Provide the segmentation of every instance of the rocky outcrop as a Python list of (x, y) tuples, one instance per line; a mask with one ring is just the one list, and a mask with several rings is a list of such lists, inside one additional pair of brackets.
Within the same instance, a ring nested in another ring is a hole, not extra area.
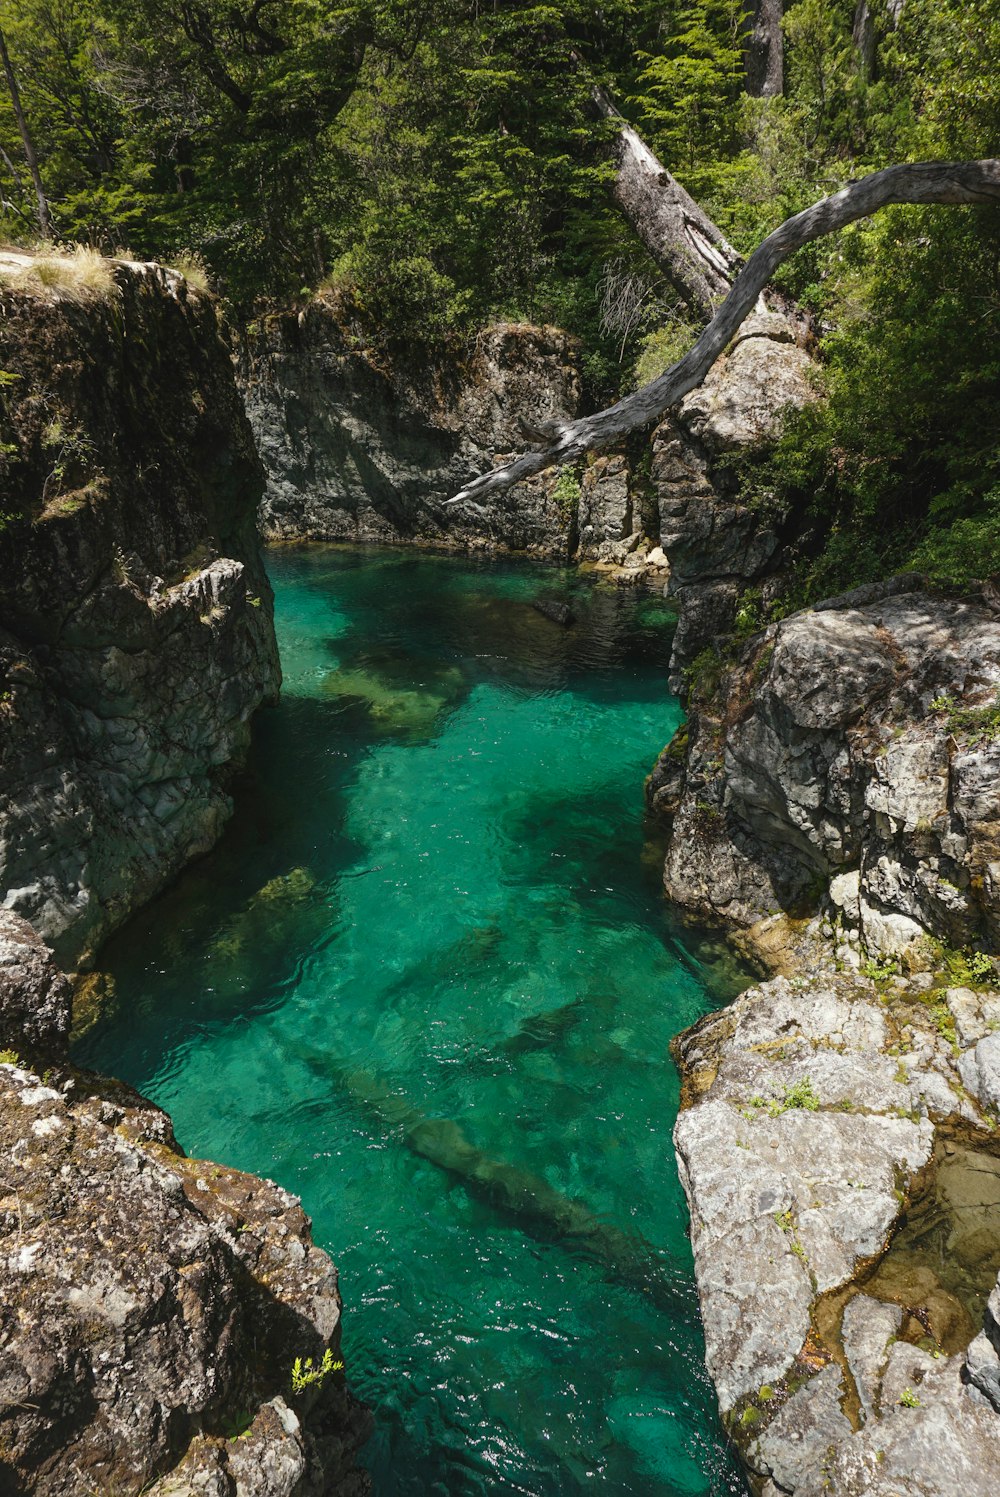
[(771, 1494), (988, 1492), (1000, 1452), (998, 1299), (1000, 1192), (1000, 994), (997, 990), (997, 740), (1000, 727), (1000, 625), (990, 605), (932, 597), (910, 576), (822, 603), (721, 650), (693, 683), (689, 722), (650, 776), (649, 800), (671, 822), (664, 881), (669, 895), (697, 917), (725, 924), (774, 977), (679, 1038), (676, 1048), (685, 1088), (674, 1140), (688, 1198), (709, 1365), (727, 1421), (758, 1490)]
[(370, 1422), (347, 1391), (339, 1351), (340, 1302), (335, 1268), (314, 1243), (298, 1202), (275, 1184), (184, 1157), (165, 1114), (121, 1084), (77, 1071), (65, 1061), (71, 989), (27, 915), (70, 963), (83, 959), (109, 930), (215, 839), (230, 809), (226, 779), (247, 746), (251, 714), (280, 684), (269, 589), (259, 552), (254, 517), (263, 481), (213, 303), (158, 266), (101, 262), (90, 254), (34, 260), (0, 254), (0, 809), (0, 1331), (0, 1490), (49, 1497), (144, 1491), (162, 1497), (297, 1497), (368, 1490), (354, 1458)]
[(681, 608), (676, 671), (714, 634), (730, 626), (739, 590), (766, 571), (779, 546), (774, 532), (734, 498), (733, 455), (771, 438), (784, 408), (814, 399), (814, 364), (799, 326), (781, 315), (760, 312), (751, 317), (705, 381), (653, 435), (652, 466), (623, 451), (590, 458), (577, 469), (542, 476), (481, 504), (444, 505), (470, 478), (543, 437), (549, 423), (578, 415), (580, 403), (579, 355), (573, 340), (556, 328), (509, 323), (486, 328), (469, 346), (417, 362), (374, 350), (335, 303), (319, 299), (300, 311), (271, 314), (246, 330), (239, 361), (242, 389), (268, 479), (260, 517), (264, 534), (277, 540), (403, 541), (467, 549), (504, 548), (556, 560), (593, 561), (624, 583), (677, 568), (672, 586)]
[(870, 957), (896, 959), (911, 967), (932, 964), (936, 948), (1000, 943), (997, 771), (1000, 767), (1000, 622), (988, 606), (930, 597), (909, 577), (876, 588), (863, 589), (793, 616), (753, 637), (695, 686), (685, 759), (667, 751), (649, 782), (652, 805), (673, 817), (665, 878), (669, 897), (701, 916), (746, 928), (780, 910), (794, 912), (825, 901), (830, 930), (838, 931), (844, 959), (858, 964), (861, 947)]
[(676, 600), (679, 618), (671, 663), (671, 688), (681, 691), (686, 670), (704, 647), (732, 629), (740, 596), (753, 584), (768, 578), (780, 563), (781, 541), (773, 520), (758, 514), (739, 501), (734, 459), (775, 437), (784, 413), (817, 399), (817, 366), (803, 342), (803, 332), (793, 321), (778, 314), (758, 312), (747, 319), (727, 353), (718, 360), (705, 379), (653, 433), (651, 486), (660, 544), (671, 566), (669, 594)]
[(577, 348), (572, 338), (555, 328), (506, 323), (485, 329), (470, 345), (433, 357), (392, 357), (367, 345), (334, 302), (317, 299), (298, 312), (275, 313), (254, 324), (246, 334), (240, 364), (246, 406), (268, 478), (260, 515), (264, 535), (275, 540), (403, 541), (461, 547), (495, 546), (563, 560), (576, 548), (576, 481), (560, 486), (558, 475), (545, 475), (480, 508), (445, 509), (443, 504), (471, 474), (492, 466), (493, 458), (519, 449), (550, 422), (576, 415), (580, 398)]
[(952, 988), (928, 975), (874, 981), (842, 969), (818, 921), (792, 941), (788, 957), (804, 976), (771, 979), (681, 1036), (676, 1045), (688, 1103), (675, 1124), (675, 1144), (688, 1199), (708, 1361), (726, 1421), (758, 1490), (804, 1497), (837, 1494), (920, 1492), (928, 1496), (991, 1491), (1000, 1454), (996, 1277), (1000, 1267), (1000, 1157), (993, 1104), (964, 1085), (968, 1058), (1000, 1022), (1000, 992)]
[(254, 517), (263, 481), (212, 300), (193, 292), (181, 276), (152, 265), (115, 264), (95, 286), (78, 282), (72, 260), (57, 279), (32, 280), (30, 259), (8, 256), (0, 268), (0, 444), (0, 883), (6, 905), (31, 921), (68, 963), (85, 959), (105, 934), (215, 840), (230, 810), (226, 779), (248, 745), (250, 717), (278, 689), (279, 677), (269, 585), (260, 559)]
[[(361, 1494), (369, 1487), (354, 1458), (371, 1422), (346, 1389), (340, 1352), (340, 1304), (336, 1270), (314, 1243), (298, 1201), (273, 1183), (183, 1156), (165, 1114), (126, 1087), (79, 1071), (64, 1063), (69, 987), (31, 928), (0, 910), (0, 1269), (0, 1490), (46, 1497), (88, 1497), (96, 1491), (146, 1492), (161, 1497), (303, 1497), (309, 1493)], [(315, 1379), (294, 1380), (293, 1365), (310, 1360)]]

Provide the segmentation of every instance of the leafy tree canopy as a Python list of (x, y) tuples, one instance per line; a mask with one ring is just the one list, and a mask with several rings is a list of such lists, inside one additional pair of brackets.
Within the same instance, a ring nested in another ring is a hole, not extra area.
[[(590, 111), (590, 80), (602, 81), (653, 147), (744, 253), (786, 216), (853, 175), (897, 160), (994, 155), (1000, 138), (1000, 5), (982, 0), (870, 0), (877, 45), (870, 67), (853, 41), (854, 0), (789, 0), (784, 9), (785, 95), (751, 99), (742, 84), (744, 0), (573, 0), (559, 5), (492, 0), (0, 0), (0, 18), (58, 237), (168, 260), (194, 252), (240, 315), (259, 299), (336, 293), (373, 338), (440, 339), (501, 315), (559, 322), (583, 337), (592, 396), (604, 399), (652, 372), (689, 334), (672, 295), (610, 203), (607, 131)], [(808, 248), (783, 271), (785, 287), (820, 318), (828, 400), (790, 427), (775, 455), (747, 465), (746, 492), (753, 502), (814, 515), (817, 540), (799, 572), (803, 595), (914, 560), (946, 580), (1000, 569), (1000, 467), (996, 415), (1000, 385), (1000, 232), (995, 211), (905, 209)], [(10, 97), (0, 90), (0, 217), (5, 238), (28, 243), (37, 232), (36, 199)], [(629, 313), (624, 326), (601, 321), (610, 277)]]

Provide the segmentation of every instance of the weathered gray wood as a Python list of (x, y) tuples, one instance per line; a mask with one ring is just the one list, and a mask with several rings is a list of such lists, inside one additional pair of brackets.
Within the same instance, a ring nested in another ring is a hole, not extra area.
[(596, 84), (590, 91), (595, 107), (604, 118), (614, 121), (619, 129), (612, 149), (616, 174), (612, 192), (618, 206), (682, 300), (697, 317), (709, 318), (726, 295), (744, 262), (715, 225), (621, 115), (605, 90)]
[(876, 57), (876, 35), (875, 20), (870, 0), (857, 0), (852, 27), (852, 39), (859, 68), (869, 80), (874, 78)]
[(783, 12), (783, 0), (745, 0), (744, 7), (743, 49), (745, 84), (747, 93), (755, 97), (773, 97), (782, 93), (784, 81), (782, 20)]
[(525, 454), (472, 481), (447, 503), (474, 502), (553, 466), (573, 462), (587, 452), (609, 446), (636, 429), (652, 424), (701, 382), (756, 303), (778, 266), (803, 244), (836, 231), (891, 204), (1000, 204), (1000, 159), (978, 161), (916, 163), (893, 166), (864, 177), (786, 220), (763, 241), (740, 273), (723, 304), (689, 353), (650, 383), (601, 412), (570, 422), (555, 423), (545, 448)]

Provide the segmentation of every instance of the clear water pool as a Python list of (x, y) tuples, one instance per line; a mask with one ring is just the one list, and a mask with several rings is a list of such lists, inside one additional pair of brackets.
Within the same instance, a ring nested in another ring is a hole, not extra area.
[[(599, 585), (573, 572), (397, 552), (316, 547), (271, 555), (285, 683), (281, 706), (262, 715), (236, 818), (222, 845), (128, 927), (104, 953), (114, 995), (76, 1044), (78, 1061), (118, 1073), (169, 1110), (186, 1150), (271, 1176), (299, 1194), (341, 1270), (349, 1376), (378, 1419), (366, 1457), (380, 1494), (723, 1494), (744, 1490), (723, 1442), (705, 1369), (683, 1201), (670, 1145), (679, 1087), (668, 1051), (670, 1037), (732, 992), (733, 974), (672, 927), (660, 893), (657, 850), (644, 843), (641, 781), (681, 716), (664, 683), (672, 620), (658, 596)], [(539, 596), (569, 603), (575, 622), (564, 628), (531, 606)]]

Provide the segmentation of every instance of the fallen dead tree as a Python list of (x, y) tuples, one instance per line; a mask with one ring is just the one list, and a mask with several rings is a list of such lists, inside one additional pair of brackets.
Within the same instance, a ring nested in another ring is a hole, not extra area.
[(547, 445), (522, 455), (471, 481), (447, 504), (473, 503), (556, 465), (573, 463), (587, 452), (606, 448), (635, 430), (651, 425), (700, 383), (758, 301), (779, 266), (800, 247), (892, 204), (926, 204), (955, 205), (1000, 203), (1000, 159), (974, 161), (913, 163), (889, 167), (854, 182), (786, 220), (761, 243), (734, 281), (728, 295), (691, 350), (656, 379), (601, 412), (572, 421), (555, 423), (545, 434)]

